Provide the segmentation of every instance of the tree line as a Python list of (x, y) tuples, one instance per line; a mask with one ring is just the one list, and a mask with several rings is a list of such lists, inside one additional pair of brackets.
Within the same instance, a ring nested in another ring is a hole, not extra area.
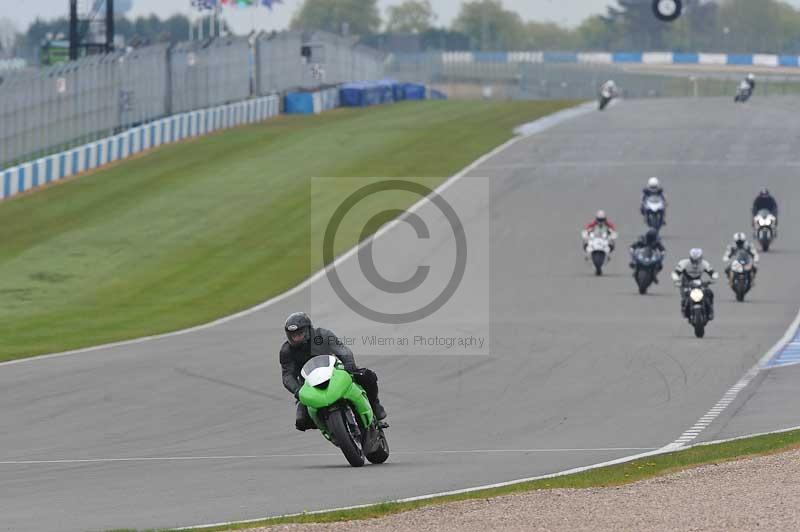
[(419, 34), (423, 49), (465, 49), (489, 51), (506, 50), (595, 50), (600, 51), (651, 50), (729, 52), (800, 53), (800, 12), (782, 0), (684, 0), (685, 12), (681, 18), (671, 23), (660, 22), (652, 15), (652, 0), (610, 0), (606, 13), (589, 17), (576, 28), (567, 28), (557, 24), (523, 20), (519, 14), (505, 8), (501, 0), (470, 0), (463, 2), (459, 13), (449, 28), (437, 26), (435, 13), (428, 0), (406, 0), (399, 5), (389, 8), (386, 21), (381, 19), (377, 0), (305, 0), (290, 24), (295, 28), (316, 28), (338, 33), (343, 32), (361, 36), (379, 42), (377, 37), (395, 34)]
[[(526, 21), (517, 13), (504, 7), (502, 0), (468, 0), (463, 2), (459, 14), (448, 27), (439, 24), (429, 0), (407, 0), (389, 8), (384, 20), (376, 0), (305, 0), (295, 14), (290, 25), (292, 29), (316, 29), (359, 37), (368, 45), (383, 46), (394, 37), (412, 35), (422, 50), (582, 50), (605, 51), (643, 50), (697, 51), (740, 53), (800, 53), (800, 12), (782, 0), (684, 0), (685, 15), (673, 23), (660, 22), (651, 13), (651, 0), (610, 0), (605, 13), (589, 17), (573, 29), (553, 23)], [(161, 42), (178, 42), (188, 39), (190, 19), (179, 14), (164, 20), (154, 16), (131, 19), (119, 17), (116, 23), (117, 34), (123, 36), (128, 45), (137, 46)], [(36, 20), (15, 42), (16, 50), (27, 50), (27, 57), (34, 57), (38, 46), (50, 36), (67, 34), (68, 24), (66, 18), (49, 21)]]

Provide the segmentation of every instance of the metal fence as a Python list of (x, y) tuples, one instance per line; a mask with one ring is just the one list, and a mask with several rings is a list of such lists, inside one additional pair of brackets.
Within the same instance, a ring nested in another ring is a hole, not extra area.
[[(748, 67), (737, 68), (670, 65), (623, 65), (580, 63), (510, 62), (506, 54), (498, 54), (496, 62), (486, 53), (477, 61), (459, 60), (458, 54), (449, 54), (453, 61), (443, 61), (440, 53), (394, 56), (387, 64), (387, 75), (430, 85), (445, 92), (452, 98), (535, 99), (590, 99), (596, 97), (599, 85), (606, 80), (614, 79), (628, 98), (659, 97), (676, 97), (733, 96)], [(778, 69), (762, 70), (757, 73), (759, 81), (758, 89), (759, 95), (787, 94), (800, 94), (800, 72)]]
[(326, 84), (381, 78), (384, 74), (384, 57), (374, 50), (355, 44), (353, 40), (321, 32), (283, 32), (250, 38), (230, 37), (183, 43), (174, 46), (160, 45), (90, 57), (49, 68), (32, 71), (5, 72), (0, 81), (0, 169), (116, 133), (122, 130), (175, 114), (287, 91), (299, 87), (313, 88)]

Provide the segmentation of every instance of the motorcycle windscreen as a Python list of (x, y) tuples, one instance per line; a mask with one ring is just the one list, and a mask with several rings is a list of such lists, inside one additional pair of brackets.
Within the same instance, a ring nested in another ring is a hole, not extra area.
[(301, 375), (309, 386), (317, 386), (331, 379), (336, 363), (338, 360), (335, 356), (329, 355), (320, 355), (311, 359), (305, 364), (301, 370)]

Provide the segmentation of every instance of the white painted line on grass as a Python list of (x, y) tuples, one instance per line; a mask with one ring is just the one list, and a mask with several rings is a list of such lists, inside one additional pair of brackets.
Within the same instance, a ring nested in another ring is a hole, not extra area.
[[(325, 275), (332, 268), (336, 267), (354, 255), (362, 248), (400, 224), (399, 220), (395, 219), (381, 228), (371, 237), (364, 240), (334, 260), (332, 264), (318, 271), (294, 287), (262, 303), (234, 314), (200, 325), (177, 331), (84, 348), (9, 361), (0, 363), (0, 366), (27, 363), (118, 347), (140, 344), (145, 342), (179, 336), (212, 328), (249, 315), (278, 303), (300, 292)], [(460, 179), (489, 159), (506, 150), (521, 140), (540, 133), (564, 122), (588, 113), (594, 109), (593, 102), (560, 111), (519, 127), (515, 130), (516, 136), (482, 156), (448, 179), (434, 190), (434, 194), (440, 195)], [(426, 196), (413, 204), (406, 212), (414, 213), (431, 200)]]

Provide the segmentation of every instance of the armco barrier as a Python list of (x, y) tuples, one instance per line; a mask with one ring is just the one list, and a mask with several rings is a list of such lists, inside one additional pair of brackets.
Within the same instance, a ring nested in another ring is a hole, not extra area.
[(66, 178), (125, 158), (142, 151), (181, 140), (240, 125), (261, 121), (280, 114), (280, 100), (278, 96), (267, 96), (235, 103), (175, 115), (127, 130), (119, 134), (1, 171), (2, 183), (0, 190), (0, 199), (6, 199), (46, 184)]

